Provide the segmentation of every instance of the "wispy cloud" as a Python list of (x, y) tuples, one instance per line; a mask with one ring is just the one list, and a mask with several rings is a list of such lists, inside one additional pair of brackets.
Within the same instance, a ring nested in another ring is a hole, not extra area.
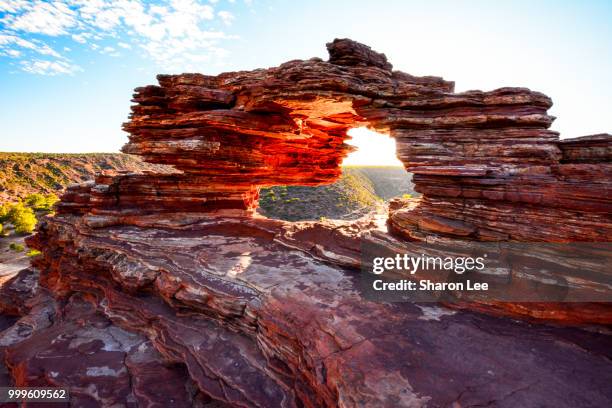
[(21, 10), (21, 13), (9, 14), (4, 18), (3, 23), (13, 30), (26, 32), (43, 34), (51, 36), (55, 36), (67, 33), (67, 30), (76, 25), (75, 12), (66, 4), (57, 1), (48, 3), (40, 1), (26, 3)]
[(227, 10), (215, 11), (215, 2), (196, 0), (168, 0), (152, 3), (139, 0), (61, 0), (41, 1), (3, 0), (0, 4), (0, 56), (20, 59), (22, 71), (39, 74), (66, 74), (78, 71), (72, 63), (49, 45), (57, 38), (68, 41), (71, 47), (89, 49), (102, 54), (116, 57), (120, 55), (118, 49), (136, 49), (140, 54), (166, 69), (188, 69), (194, 64), (221, 58), (228, 53), (219, 43), (236, 37), (221, 31), (218, 27), (231, 25), (236, 16)]
[(19, 47), (23, 49), (27, 49), (32, 50), (40, 54), (44, 55), (48, 55), (60, 58), (60, 54), (47, 45), (39, 41), (34, 40), (34, 42), (12, 35), (0, 34), (0, 48), (7, 49), (11, 49), (11, 47)]
[(233, 14), (228, 11), (223, 10), (218, 12), (218, 15), (224, 23), (224, 24), (228, 25), (232, 25), (231, 24), (235, 18)]
[(79, 66), (62, 61), (33, 60), (31, 61), (21, 61), (20, 65), (21, 65), (23, 71), (30, 73), (44, 75), (49, 75), (72, 74), (75, 72), (82, 70)]

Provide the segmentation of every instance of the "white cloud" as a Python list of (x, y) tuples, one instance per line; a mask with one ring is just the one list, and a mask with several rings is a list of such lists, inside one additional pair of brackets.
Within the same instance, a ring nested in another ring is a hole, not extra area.
[(0, 55), (8, 56), (14, 58), (20, 57), (22, 54), (22, 52), (18, 50), (13, 49), (1, 50), (0, 48)]
[(32, 61), (21, 61), (22, 70), (29, 73), (43, 75), (48, 75), (52, 76), (60, 74), (71, 74), (82, 69), (79, 66), (70, 64), (70, 63), (62, 61), (34, 60)]
[(103, 54), (108, 55), (112, 57), (119, 57), (120, 55), (120, 53), (113, 47), (109, 46), (105, 46), (100, 52)]
[(63, 58), (60, 54), (44, 43), (40, 41), (36, 40), (30, 41), (23, 39), (14, 35), (9, 35), (0, 33), (0, 49), (6, 51), (10, 49), (14, 50), (16, 49), (12, 47), (18, 47), (24, 49), (30, 50), (36, 53), (43, 55), (52, 56), (58, 58)]
[(0, 4), (0, 11), (4, 12), (13, 13), (17, 12), (20, 10), (22, 10), (28, 6), (28, 1), (24, 0), (3, 0)]
[(73, 40), (77, 42), (82, 44), (86, 43), (88, 38), (91, 38), (92, 34), (88, 33), (80, 33), (78, 34), (72, 34), (71, 37)]
[(168, 9), (165, 7), (153, 5), (154, 6), (151, 6), (149, 10), (151, 14), (154, 14), (162, 16), (167, 14), (168, 13)]
[(61, 1), (55, 1), (50, 3), (39, 1), (31, 3), (23, 13), (17, 16), (11, 15), (3, 19), (3, 23), (9, 28), (15, 31), (23, 31), (31, 33), (36, 33), (54, 36), (67, 33), (67, 29), (73, 27), (76, 23), (74, 11)]
[[(163, 68), (180, 70), (180, 64), (186, 65), (223, 57), (227, 53), (218, 43), (238, 37), (211, 29), (210, 23), (216, 19), (229, 27), (236, 17), (226, 9), (216, 12), (214, 8), (216, 1), (204, 0), (164, 0), (153, 3), (141, 0), (59, 0), (41, 1), (0, 0), (0, 10), (5, 14), (0, 20), (0, 35), (15, 37), (9, 44), (0, 47), (1, 56), (20, 56), (25, 62), (28, 57), (31, 61), (22, 65), (27, 72), (50, 71), (62, 73), (63, 65), (52, 66), (48, 64), (67, 60), (41, 40), (35, 41), (30, 34), (69, 38), (78, 44), (86, 44), (90, 48), (107, 55), (118, 56), (118, 48), (131, 49), (134, 45), (141, 56), (152, 60)], [(56, 58), (57, 61), (48, 61), (20, 51), (25, 48), (37, 54)], [(102, 42), (113, 46), (99, 47)], [(131, 41), (125, 40), (128, 35)]]
[(45, 55), (53, 56), (58, 58), (62, 58), (62, 56), (54, 50), (45, 44), (38, 47), (37, 51), (42, 54)]
[(227, 11), (220, 11), (217, 13), (225, 25), (231, 25), (233, 21), (235, 18), (233, 14)]

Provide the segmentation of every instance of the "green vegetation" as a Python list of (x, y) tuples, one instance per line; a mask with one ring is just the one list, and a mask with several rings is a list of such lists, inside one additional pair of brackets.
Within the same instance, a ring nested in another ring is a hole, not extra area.
[[(0, 225), (8, 224), (12, 225), (15, 233), (22, 234), (28, 234), (33, 231), (37, 223), (36, 212), (41, 213), (51, 213), (52, 207), (59, 199), (56, 195), (52, 193), (44, 195), (35, 192), (34, 194), (28, 195), (24, 201), (19, 201), (15, 203), (8, 203), (0, 205)], [(0, 232), (5, 228), (3, 227)]]
[(0, 153), (0, 202), (5, 201), (25, 200), (28, 195), (35, 193), (45, 194), (52, 193), (59, 194), (68, 184), (81, 182), (92, 179), (96, 173), (105, 170), (119, 170), (140, 171), (145, 170), (168, 171), (165, 166), (155, 165), (144, 163), (137, 157), (125, 154), (115, 153), (69, 154), (23, 153)]
[(36, 256), (41, 254), (41, 252), (35, 249), (30, 249), (27, 253), (26, 255), (29, 257), (31, 257)]
[(10, 249), (17, 252), (23, 252), (25, 248), (24, 247), (23, 245), (12, 242), (9, 246)]
[(6, 217), (6, 221), (10, 222), (14, 227), (15, 232), (20, 234), (32, 232), (37, 222), (33, 209), (27, 206), (21, 202), (17, 202), (19, 203), (10, 204), (7, 213)]
[(267, 217), (292, 221), (305, 220), (344, 219), (356, 219), (380, 207), (386, 200), (406, 194), (413, 193), (410, 175), (402, 167), (378, 166), (355, 166), (343, 168), (343, 173), (340, 179), (333, 184), (312, 187), (302, 186), (278, 186), (262, 189), (260, 193), (260, 212)]
[(390, 166), (356, 166), (354, 167), (343, 167), (344, 172), (352, 171), (362, 175), (370, 181), (376, 195), (386, 201), (392, 198), (400, 196), (404, 194), (414, 194), (411, 175), (402, 167)]
[(34, 193), (26, 197), (25, 201), (27, 205), (31, 208), (36, 211), (44, 211), (49, 212), (52, 210), (52, 206), (60, 199), (55, 194), (51, 193), (45, 195), (38, 193)]
[(69, 184), (82, 182), (93, 179), (96, 173), (107, 170), (125, 170), (137, 172), (145, 170), (151, 170), (164, 173), (170, 171), (168, 167), (143, 163), (139, 158), (130, 155), (115, 153), (71, 154), (23, 153), (0, 153), (0, 234), (5, 235), (12, 233), (24, 234), (32, 232), (35, 227), (37, 217), (52, 212), (53, 205), (58, 201), (58, 194)]

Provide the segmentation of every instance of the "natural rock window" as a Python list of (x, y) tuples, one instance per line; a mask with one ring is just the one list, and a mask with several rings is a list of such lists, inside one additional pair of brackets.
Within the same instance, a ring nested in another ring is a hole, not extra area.
[(386, 214), (388, 201), (392, 198), (415, 194), (410, 176), (396, 156), (396, 144), (394, 139), (388, 135), (375, 132), (364, 127), (350, 129), (347, 133), (350, 138), (345, 142), (355, 149), (342, 161), (342, 174), (336, 182), (318, 186), (279, 186), (263, 188), (260, 192), (258, 213), (270, 218), (292, 221), (332, 219), (354, 220), (372, 213)]

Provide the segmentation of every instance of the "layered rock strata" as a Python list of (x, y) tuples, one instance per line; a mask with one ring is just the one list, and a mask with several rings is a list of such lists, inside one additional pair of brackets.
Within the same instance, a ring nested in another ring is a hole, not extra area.
[[(1, 290), (13, 299), (23, 292), (24, 301), (0, 302), (6, 319), (0, 341), (7, 373), (14, 385), (68, 386), (78, 406), (204, 406), (211, 402), (239, 407), (558, 406), (612, 406), (609, 324), (612, 320), (610, 305), (501, 304), (482, 302), (467, 305), (473, 309), (589, 326), (588, 330), (537, 325), (430, 304), (374, 302), (363, 298), (356, 272), (361, 265), (362, 245), (373, 241), (390, 248), (417, 241), (454, 239), (533, 242), (608, 241), (612, 224), (610, 208), (610, 137), (601, 135), (563, 142), (548, 128), (553, 118), (546, 113), (552, 102), (545, 95), (522, 88), (453, 93), (453, 83), (436, 77), (416, 77), (394, 70), (384, 55), (347, 39), (328, 43), (330, 60), (291, 61), (274, 68), (209, 76), (197, 74), (158, 76), (159, 84), (136, 89), (130, 121), (123, 126), (131, 135), (124, 152), (142, 155), (147, 162), (173, 165), (180, 173), (99, 175), (94, 181), (69, 188), (55, 215), (44, 220), (28, 244), (43, 251), (29, 272), (22, 272)], [(336, 181), (342, 159), (349, 151), (347, 129), (363, 125), (395, 137), (399, 157), (413, 176), (420, 199), (391, 203), (387, 232), (384, 221), (286, 223), (253, 216), (259, 187), (281, 184), (314, 185)], [(22, 286), (40, 270), (39, 287), (29, 292)]]
[[(88, 299), (109, 322), (99, 324), (105, 331), (90, 335), (92, 317), (80, 316), (78, 330), (70, 326), (72, 317), (65, 311), (48, 330), (36, 331), (23, 341), (11, 343), (6, 352), (9, 369), (19, 373), (19, 384), (69, 385), (81, 401), (95, 393), (83, 385), (92, 384), (106, 392), (107, 377), (92, 379), (84, 368), (77, 375), (57, 374), (57, 361), (37, 358), (43, 350), (52, 357), (83, 352), (99, 371), (114, 370), (122, 376), (138, 381), (140, 373), (128, 365), (125, 369), (106, 352), (105, 332), (132, 333), (127, 345), (113, 347), (130, 361), (145, 341), (157, 351), (151, 364), (162, 364), (168, 378), (181, 378), (186, 371), (200, 393), (234, 407), (316, 407), (357, 406), (395, 407), (477, 405), (497, 401), (498, 405), (516, 406), (524, 404), (566, 406), (607, 405), (612, 399), (607, 379), (612, 371), (609, 356), (611, 337), (606, 328), (593, 328), (591, 332), (575, 329), (540, 326), (444, 308), (435, 304), (367, 302), (360, 293), (358, 276), (340, 266), (354, 257), (354, 236), (360, 229), (372, 231), (373, 225), (297, 223), (260, 219), (219, 218), (200, 222), (181, 229), (123, 226), (91, 229), (72, 216), (44, 223), (32, 245), (46, 248), (45, 255), (34, 263), (45, 270), (40, 283), (59, 297), (68, 297), (68, 304)], [(138, 394), (151, 391), (156, 383), (141, 380), (152, 388), (120, 388), (112, 401), (147, 401)], [(194, 389), (169, 386), (164, 392), (164, 398), (189, 404)], [(72, 341), (60, 342), (70, 332)]]
[[(609, 242), (612, 231), (612, 165), (609, 152), (612, 147), (612, 135), (599, 135), (555, 142), (555, 160), (535, 165), (527, 160), (510, 164), (492, 159), (487, 163), (458, 165), (452, 168), (438, 167), (425, 169), (413, 164), (415, 190), (424, 194), (419, 202), (406, 202), (404, 206), (396, 204), (390, 215), (390, 226), (405, 238), (420, 240), (432, 235), (437, 235), (483, 241), (560, 242)], [(512, 153), (515, 145), (509, 145)]]

